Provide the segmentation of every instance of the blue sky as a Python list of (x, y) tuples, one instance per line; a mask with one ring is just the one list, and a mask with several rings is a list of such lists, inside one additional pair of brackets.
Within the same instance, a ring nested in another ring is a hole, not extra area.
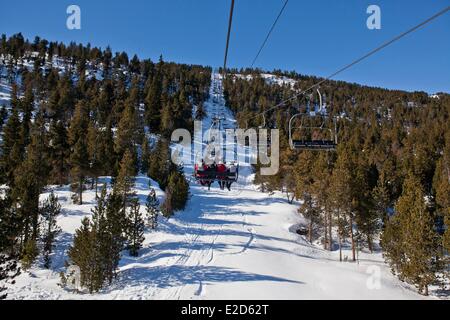
[[(22, 0), (18, 1), (2, 1), (0, 15), (0, 32), (9, 35), (20, 32), (32, 40), (37, 35), (54, 41), (90, 43), (104, 48), (109, 44), (114, 51), (127, 51), (130, 55), (137, 53), (139, 57), (156, 60), (162, 53), (166, 60), (215, 66), (221, 66), (223, 59), (230, 0), (130, 0), (124, 1), (90, 0), (44, 0), (38, 1)], [(256, 66), (266, 69), (294, 70), (303, 74), (326, 76), (389, 39), (427, 18), (450, 4), (450, 0), (310, 0), (290, 0), (285, 12), (267, 45), (257, 62)], [(423, 90), (429, 92), (450, 92), (450, 12), (430, 24), (338, 76), (337, 79), (375, 86), (408, 90)], [(250, 65), (268, 30), (285, 0), (236, 0), (235, 16), (229, 56), (229, 67), (246, 67)], [(71, 4), (80, 5), (82, 12), (82, 29), (70, 31), (66, 27), (66, 8)], [(367, 15), (366, 10), (371, 3), (381, 7), (382, 30), (369, 30), (366, 26)]]

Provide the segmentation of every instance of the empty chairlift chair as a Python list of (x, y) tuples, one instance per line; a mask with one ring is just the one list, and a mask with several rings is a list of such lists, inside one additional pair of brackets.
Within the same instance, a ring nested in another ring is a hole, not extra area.
[[(291, 149), (296, 150), (312, 150), (335, 151), (338, 143), (337, 136), (337, 127), (336, 118), (328, 116), (322, 102), (322, 96), (319, 90), (317, 90), (319, 98), (319, 109), (311, 112), (299, 113), (292, 116), (289, 122), (289, 141)], [(300, 120), (300, 126), (296, 125)]]

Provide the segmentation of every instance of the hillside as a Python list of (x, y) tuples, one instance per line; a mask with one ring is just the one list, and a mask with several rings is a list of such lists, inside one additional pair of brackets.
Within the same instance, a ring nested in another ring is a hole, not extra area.
[[(224, 79), (222, 71), (199, 65), (188, 65), (165, 61), (162, 55), (157, 62), (97, 47), (49, 42), (38, 37), (32, 43), (19, 34), (10, 37), (2, 36), (0, 48), (0, 264), (11, 268), (7, 271), (0, 268), (0, 298), (15, 299), (427, 299), (448, 298), (448, 268), (450, 195), (450, 95), (446, 93), (432, 95), (370, 87), (338, 81), (327, 81), (311, 94), (298, 94), (321, 79), (292, 72), (253, 70), (228, 70)], [(261, 175), (262, 162), (251, 165), (242, 159), (258, 157), (255, 148), (227, 141), (238, 161), (239, 178), (229, 191), (218, 188), (219, 166), (203, 166), (203, 170), (213, 170), (214, 182), (209, 191), (193, 164), (202, 158), (193, 147), (188, 162), (174, 163), (171, 156), (176, 147), (170, 136), (177, 129), (185, 129), (192, 135), (195, 121), (202, 121), (203, 137), (193, 142), (206, 147), (211, 140), (208, 128), (274, 130), (279, 132), (279, 171), (274, 175)], [(324, 152), (296, 149), (292, 144), (294, 138), (317, 142), (334, 122), (337, 141), (336, 151)], [(19, 266), (22, 274), (14, 277)], [(150, 198), (152, 188), (157, 198)]]
[[(53, 188), (63, 207), (63, 213), (57, 222), (64, 230), (56, 241), (55, 256), (51, 272), (36, 267), (17, 278), (17, 284), (10, 288), (8, 299), (251, 299), (370, 299), (416, 299), (420, 297), (392, 276), (388, 267), (384, 264), (380, 253), (360, 253), (358, 263), (338, 263), (337, 252), (328, 252), (315, 245), (309, 244), (305, 238), (295, 233), (296, 227), (307, 223), (296, 212), (298, 204), (289, 205), (280, 192), (270, 195), (259, 192), (253, 184), (244, 181), (251, 181), (251, 168), (243, 167), (241, 181), (229, 192), (220, 190), (216, 185), (209, 192), (191, 179), (192, 167), (186, 167), (185, 172), (190, 181), (191, 198), (186, 209), (178, 213), (170, 220), (163, 219), (157, 232), (146, 231), (144, 247), (140, 256), (136, 258), (124, 255), (120, 261), (118, 278), (114, 285), (94, 295), (70, 293), (59, 287), (59, 271), (63, 271), (67, 248), (71, 243), (75, 229), (79, 227), (82, 217), (88, 215), (95, 202), (93, 190), (86, 193), (84, 206), (71, 205), (69, 187)], [(134, 188), (143, 204), (148, 188), (148, 183), (157, 188), (156, 183), (144, 177), (138, 177)], [(220, 99), (218, 107), (211, 99), (205, 103), (207, 114), (213, 114), (219, 107), (219, 112), (226, 114), (230, 125), (235, 121)], [(368, 289), (369, 269), (374, 266), (380, 268), (381, 287), (377, 289)], [(162, 200), (165, 194), (158, 189), (158, 197)], [(206, 128), (211, 120), (208, 116), (204, 121)], [(108, 182), (110, 178), (101, 178), (100, 183)], [(345, 255), (349, 255), (350, 250), (345, 250)], [(41, 195), (44, 199), (48, 194)]]

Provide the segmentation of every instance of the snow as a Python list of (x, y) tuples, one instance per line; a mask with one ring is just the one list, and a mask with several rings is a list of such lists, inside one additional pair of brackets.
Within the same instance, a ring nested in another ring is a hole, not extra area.
[[(297, 81), (291, 78), (289, 78), (285, 76), (279, 76), (267, 73), (261, 73), (260, 76), (265, 80), (267, 84), (271, 85), (286, 86), (286, 85), (292, 87), (290, 88), (294, 88), (297, 83)], [(253, 80), (253, 75), (249, 74), (250, 75), (234, 74), (235, 77), (249, 81)]]
[[(72, 205), (70, 187), (52, 187), (61, 202), (63, 213), (57, 220), (63, 231), (58, 238), (53, 258), (52, 270), (43, 270), (38, 262), (29, 272), (18, 277), (16, 284), (9, 288), (9, 299), (195, 299), (289, 299), (423, 299), (413, 289), (397, 280), (383, 261), (381, 254), (360, 253), (358, 263), (338, 262), (338, 252), (327, 252), (316, 244), (309, 244), (304, 237), (295, 233), (296, 227), (308, 223), (297, 213), (298, 203), (289, 204), (281, 193), (277, 192), (272, 195), (259, 192), (252, 182), (253, 172), (249, 165), (242, 164), (239, 182), (234, 185), (231, 192), (220, 190), (216, 184), (209, 190), (195, 183), (192, 177), (192, 165), (186, 164), (185, 171), (190, 183), (191, 198), (186, 209), (169, 220), (161, 218), (157, 232), (146, 230), (144, 247), (137, 258), (130, 257), (125, 251), (121, 260), (118, 278), (113, 285), (94, 295), (69, 292), (59, 286), (59, 272), (64, 270), (67, 251), (72, 242), (75, 230), (80, 227), (82, 218), (89, 215), (95, 204), (95, 192), (89, 189), (83, 194), (85, 205)], [(204, 104), (209, 116), (205, 119), (204, 130), (208, 128), (214, 113), (225, 117), (224, 126), (232, 126), (236, 124), (231, 113), (224, 105), (223, 96), (214, 94), (214, 87), (220, 87), (221, 77), (214, 73), (210, 100)], [(163, 200), (164, 194), (151, 179), (141, 176), (136, 179), (135, 189), (142, 204), (149, 190), (148, 184), (155, 188), (159, 199)], [(371, 289), (373, 270), (379, 271), (379, 288)], [(109, 178), (105, 177), (99, 182), (108, 184)], [(350, 251), (346, 248), (343, 256), (350, 256)], [(42, 198), (48, 196), (48, 191)]]

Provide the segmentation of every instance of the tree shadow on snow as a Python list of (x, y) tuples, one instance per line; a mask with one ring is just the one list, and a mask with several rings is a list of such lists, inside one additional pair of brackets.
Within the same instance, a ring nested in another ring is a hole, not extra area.
[(149, 268), (137, 267), (126, 270), (120, 273), (119, 280), (117, 284), (118, 287), (125, 286), (136, 286), (147, 285), (151, 282), (160, 288), (168, 288), (176, 286), (182, 286), (191, 284), (208, 283), (238, 282), (259, 281), (266, 281), (292, 283), (304, 284), (303, 282), (266, 275), (244, 272), (234, 269), (225, 267), (203, 266), (186, 266), (175, 265), (168, 267), (157, 267)]

